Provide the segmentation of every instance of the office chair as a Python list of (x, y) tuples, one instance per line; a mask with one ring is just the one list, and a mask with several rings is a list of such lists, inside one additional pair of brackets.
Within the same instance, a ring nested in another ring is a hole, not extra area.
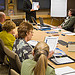
[(19, 58), (18, 55), (10, 50), (5, 46), (4, 45), (5, 49), (4, 50), (7, 55), (7, 56), (9, 60), (8, 63), (9, 61), (9, 68), (10, 66), (9, 71), (9, 75), (11, 75), (11, 69), (15, 70), (16, 72), (20, 74), (21, 68), (21, 63)]
[(2, 63), (8, 64), (7, 61), (7, 57), (5, 52), (4, 51), (4, 44), (2, 40), (0, 38), (0, 64), (4, 64)]
[(74, 33), (75, 31), (75, 23), (73, 27), (74, 27)]
[(20, 16), (17, 15), (15, 16), (10, 16), (10, 20), (14, 22), (16, 25), (17, 26), (19, 26), (22, 21), (24, 20), (22, 15), (18, 15)]

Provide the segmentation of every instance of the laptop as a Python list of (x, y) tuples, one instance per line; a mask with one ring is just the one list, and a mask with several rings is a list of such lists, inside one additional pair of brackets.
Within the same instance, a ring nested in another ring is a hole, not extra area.
[(40, 25), (44, 27), (51, 27), (48, 25), (43, 23), (43, 18), (39, 17)]
[(31, 16), (32, 22), (33, 20), (33, 25), (37, 25), (36, 24), (38, 25), (38, 23), (37, 23), (35, 18)]

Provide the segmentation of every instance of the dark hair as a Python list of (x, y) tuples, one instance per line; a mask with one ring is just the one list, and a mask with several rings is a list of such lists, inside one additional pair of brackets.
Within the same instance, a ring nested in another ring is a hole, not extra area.
[(72, 14), (70, 15), (75, 16), (75, 9), (70, 9), (69, 12), (70, 10)]
[(24, 21), (19, 25), (18, 30), (18, 38), (25, 38), (27, 35), (28, 32), (29, 34), (30, 30), (33, 30), (33, 28), (32, 24), (31, 24), (27, 22)]

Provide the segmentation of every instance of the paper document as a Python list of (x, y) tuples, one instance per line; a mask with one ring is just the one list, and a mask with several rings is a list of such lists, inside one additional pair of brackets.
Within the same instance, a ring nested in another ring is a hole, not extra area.
[(62, 63), (63, 65), (63, 63), (74, 62), (74, 61), (67, 57), (64, 57), (60, 58), (55, 58), (55, 59), (58, 63)]
[(52, 29), (55, 30), (65, 30), (60, 28), (54, 28), (56, 29)]
[(56, 68), (55, 70), (55, 74), (58, 75), (75, 75), (75, 70), (68, 66), (60, 68)]
[(36, 45), (38, 42), (39, 41), (31, 40), (26, 43), (28, 43), (33, 46), (37, 46)]
[(52, 55), (57, 56), (62, 56), (67, 54), (62, 50), (58, 48), (56, 48), (54, 54)]
[(70, 33), (72, 34), (66, 34), (69, 35), (75, 35), (75, 33)]
[(50, 50), (49, 48), (50, 52), (52, 49), (54, 51), (57, 45), (58, 39), (58, 37), (47, 37), (46, 36), (45, 41), (49, 46)]
[(64, 34), (71, 34), (73, 32), (67, 31), (65, 32), (62, 33)]
[(37, 10), (38, 10), (38, 7), (37, 7), (39, 4), (39, 2), (33, 2), (32, 5), (32, 9)]

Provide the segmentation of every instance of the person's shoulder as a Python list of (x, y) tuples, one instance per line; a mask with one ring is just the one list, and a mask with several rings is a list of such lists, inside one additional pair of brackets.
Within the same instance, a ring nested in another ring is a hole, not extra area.
[(24, 60), (22, 64), (29, 65), (35, 65), (37, 63), (33, 60), (31, 59), (28, 59)]
[(27, 59), (22, 62), (24, 63), (35, 63), (35, 61), (31, 59)]
[(46, 74), (48, 75), (52, 74), (50, 75), (55, 75), (55, 71), (52, 67), (48, 66), (47, 67)]
[(75, 16), (70, 17), (73, 19), (75, 19)]

